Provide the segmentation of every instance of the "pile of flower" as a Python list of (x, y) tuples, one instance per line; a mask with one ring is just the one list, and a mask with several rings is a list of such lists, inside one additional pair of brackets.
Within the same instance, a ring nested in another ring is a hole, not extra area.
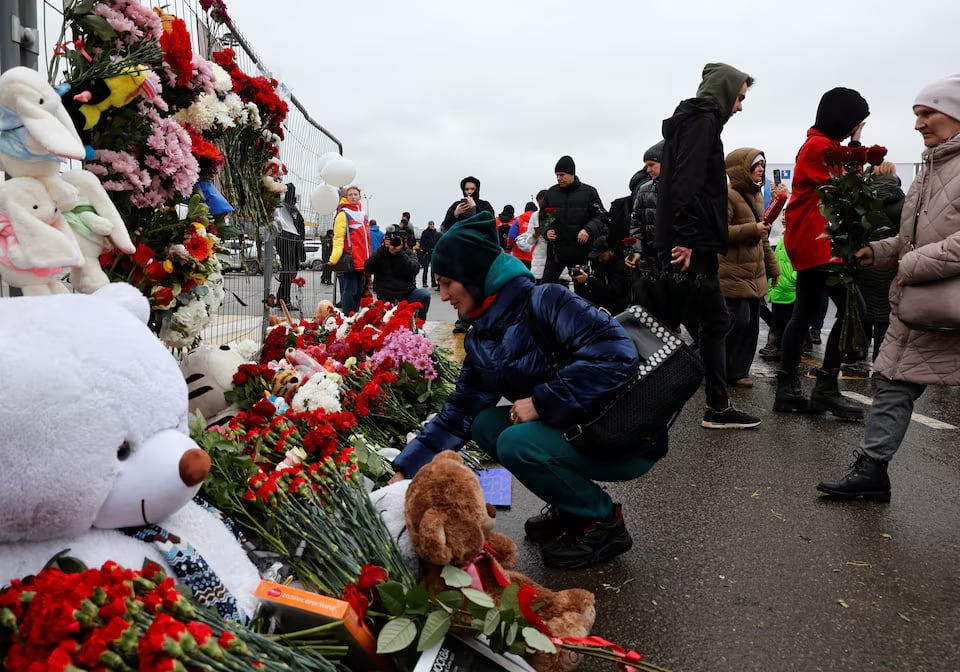
[(220, 245), (216, 230), (210, 220), (208, 208), (199, 194), (194, 194), (189, 201), (185, 220), (174, 209), (158, 215), (159, 227), (147, 232), (137, 244), (137, 251), (132, 256), (111, 249), (101, 255), (100, 262), (106, 273), (114, 280), (127, 282), (139, 288), (149, 299), (151, 308), (150, 324), (165, 344), (173, 348), (190, 348), (198, 343), (203, 329), (221, 305), (224, 295), (221, 263), (217, 255)]
[[(218, 218), (233, 211), (237, 220), (248, 224), (257, 238), (284, 194), (286, 168), (277, 160), (287, 105), (277, 94), (277, 80), (243, 74), (230, 49), (204, 56), (195, 50), (185, 21), (160, 9), (151, 9), (136, 0), (72, 0), (65, 2), (63, 28), (49, 72), (51, 79), (65, 78), (64, 102), (93, 154), (84, 167), (99, 177), (123, 218), (138, 249), (136, 258), (119, 259), (113, 254), (104, 259), (111, 280), (132, 280), (148, 297), (155, 312), (150, 322), (168, 345), (180, 348), (193, 346), (205, 322), (218, 309), (223, 293), (219, 262), (220, 238), (236, 234)], [(215, 37), (217, 24), (228, 25), (230, 20), (221, 0), (200, 3), (210, 16), (204, 31)], [(177, 216), (176, 206), (189, 201), (198, 188), (214, 209), (200, 222), (193, 201), (185, 218)], [(210, 214), (221, 228), (218, 236), (205, 219)], [(215, 39), (204, 39), (203, 44), (216, 45)], [(221, 198), (215, 179), (227, 198)]]
[(846, 309), (843, 317), (840, 345), (843, 350), (859, 350), (865, 343), (865, 335), (860, 318), (856, 286), (859, 267), (856, 252), (868, 244), (877, 225), (885, 221), (883, 201), (876, 194), (874, 167), (882, 163), (887, 152), (885, 147), (875, 145), (850, 147), (840, 146), (828, 148), (823, 154), (830, 176), (824, 185), (818, 188), (820, 211), (827, 221), (824, 236), (829, 238), (833, 256), (839, 263), (831, 265), (833, 277), (827, 282), (842, 285), (847, 291)]
[(328, 595), (339, 596), (368, 562), (385, 567), (393, 580), (409, 586), (414, 581), (366, 494), (361, 476), (381, 485), (392, 473), (381, 449), (401, 446), (408, 432), (416, 431), (427, 416), (438, 411), (455, 385), (458, 368), (419, 331), (415, 307), (402, 302), (396, 306), (366, 299), (357, 313), (348, 318), (335, 311), (325, 318), (275, 326), (269, 333), (257, 362), (239, 366), (229, 398), (242, 410), (224, 427), (205, 432), (203, 418), (194, 418), (191, 435), (211, 456), (213, 467), (202, 489), (205, 498), (233, 518), (250, 538), (281, 557), (303, 584)]
[(0, 658), (6, 670), (252, 670), (302, 670), (332, 672), (339, 668), (331, 661), (343, 656), (345, 648), (316, 631), (310, 647), (287, 647), (280, 638), (269, 638), (226, 620), (199, 606), (176, 590), (172, 579), (165, 577), (159, 567), (150, 563), (137, 572), (107, 561), (100, 569), (85, 569), (73, 560), (70, 572), (52, 566), (0, 590)]

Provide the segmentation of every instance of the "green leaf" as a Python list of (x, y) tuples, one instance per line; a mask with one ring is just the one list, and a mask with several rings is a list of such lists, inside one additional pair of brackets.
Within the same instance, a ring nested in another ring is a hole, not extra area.
[(520, 586), (517, 582), (512, 582), (507, 586), (505, 587), (500, 599), (500, 608), (501, 612), (509, 610), (517, 612), (519, 611), (519, 607), (518, 594)]
[(421, 583), (413, 587), (407, 592), (405, 601), (407, 611), (411, 613), (417, 613), (421, 614), (426, 613), (430, 598), (425, 586)]
[(519, 629), (518, 623), (514, 622), (509, 627), (506, 632), (505, 636), (505, 640), (508, 646), (512, 645), (516, 641)]
[(552, 654), (557, 652), (556, 646), (551, 641), (548, 637), (533, 627), (524, 627), (522, 631), (522, 635), (526, 645), (533, 649), (547, 653)]
[(112, 41), (118, 37), (117, 33), (104, 18), (96, 15), (89, 14), (79, 18), (77, 22), (83, 27), (94, 34), (99, 38), (105, 41)]
[(464, 588), (462, 591), (464, 596), (471, 602), (481, 607), (490, 608), (495, 608), (495, 604), (493, 598), (488, 594), (482, 591), (470, 588)]
[(70, 548), (66, 548), (53, 556), (45, 565), (43, 569), (56, 568), (68, 574), (82, 573), (88, 569), (86, 565), (79, 559), (69, 555)]
[(464, 597), (462, 593), (458, 590), (452, 590), (450, 591), (445, 591), (434, 596), (434, 600), (442, 607), (449, 612), (458, 609), (462, 606)]
[(405, 649), (413, 643), (417, 634), (416, 624), (408, 618), (398, 618), (388, 622), (381, 630), (377, 638), (377, 654), (384, 654), (396, 653)]
[(446, 565), (441, 571), (441, 577), (447, 585), (452, 588), (462, 588), (472, 585), (472, 579), (467, 572), (454, 566)]
[(489, 636), (496, 631), (500, 624), (501, 620), (500, 613), (494, 609), (488, 611), (484, 620), (482, 630), (483, 634)]
[(448, 631), (451, 624), (451, 619), (448, 613), (441, 611), (434, 611), (428, 615), (427, 619), (423, 627), (417, 646), (417, 651), (424, 651), (441, 641)]
[(398, 582), (388, 581), (377, 585), (377, 589), (380, 599), (388, 613), (395, 616), (399, 616), (405, 612), (405, 598), (403, 585)]
[(88, 14), (92, 11), (93, 6), (99, 1), (97, 0), (80, 0), (70, 8), (65, 15), (68, 18), (74, 18)]

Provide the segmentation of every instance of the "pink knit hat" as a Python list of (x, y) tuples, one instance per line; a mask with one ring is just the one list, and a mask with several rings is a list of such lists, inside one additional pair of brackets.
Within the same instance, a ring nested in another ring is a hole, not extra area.
[(914, 101), (914, 106), (923, 105), (960, 121), (960, 74), (954, 74), (936, 81), (928, 85), (921, 90)]

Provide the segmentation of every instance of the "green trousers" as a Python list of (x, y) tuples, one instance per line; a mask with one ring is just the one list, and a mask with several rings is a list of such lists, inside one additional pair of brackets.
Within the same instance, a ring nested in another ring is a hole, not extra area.
[(620, 460), (599, 461), (576, 449), (564, 439), (562, 430), (535, 421), (513, 425), (509, 418), (510, 406), (498, 406), (482, 411), (475, 419), (472, 426), (472, 437), (483, 451), (508, 470), (529, 490), (547, 503), (570, 515), (590, 521), (610, 520), (614, 514), (613, 502), (607, 493), (594, 481), (607, 482), (629, 481), (643, 475), (652, 468), (655, 462), (641, 457), (630, 457)]

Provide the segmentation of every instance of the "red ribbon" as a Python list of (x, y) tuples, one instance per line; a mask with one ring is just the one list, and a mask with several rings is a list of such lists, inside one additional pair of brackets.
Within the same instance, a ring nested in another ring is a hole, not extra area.
[(88, 62), (92, 62), (94, 60), (85, 49), (83, 42), (80, 38), (71, 42), (57, 43), (54, 50), (54, 55), (59, 56), (66, 54), (68, 47), (72, 45), (75, 49), (79, 51)]
[(579, 644), (601, 648), (606, 648), (619, 657), (618, 666), (626, 672), (634, 672), (635, 668), (630, 663), (637, 663), (643, 660), (643, 656), (637, 652), (632, 650), (628, 652), (618, 645), (614, 643), (597, 636), (589, 636), (582, 638), (551, 638), (551, 642), (557, 647), (561, 647), (564, 643)]
[(479, 575), (477, 564), (482, 561), (488, 561), (493, 577), (498, 586), (502, 588), (507, 586), (511, 583), (504, 574), (498, 562), (499, 555), (495, 548), (485, 542), (479, 555), (474, 560), (463, 567), (473, 580), (473, 586), (479, 590), (484, 590)]

